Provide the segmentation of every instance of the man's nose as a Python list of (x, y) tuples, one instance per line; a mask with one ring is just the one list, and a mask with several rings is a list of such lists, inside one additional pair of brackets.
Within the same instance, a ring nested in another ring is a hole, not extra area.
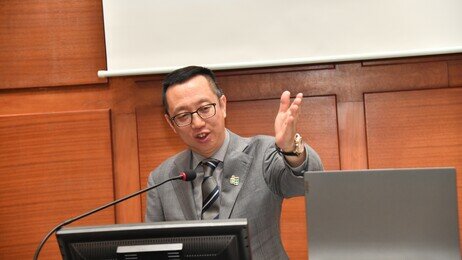
[(204, 126), (205, 124), (205, 120), (200, 117), (197, 113), (195, 113), (191, 115), (192, 117), (191, 121), (192, 119), (191, 126), (194, 128), (199, 128)]

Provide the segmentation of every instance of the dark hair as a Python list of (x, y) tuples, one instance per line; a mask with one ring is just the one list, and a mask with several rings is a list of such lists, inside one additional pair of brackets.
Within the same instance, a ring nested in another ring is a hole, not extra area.
[(163, 88), (162, 91), (162, 100), (164, 109), (166, 114), (168, 114), (168, 105), (166, 97), (166, 93), (169, 87), (174, 85), (183, 83), (192, 78), (199, 75), (205, 76), (215, 94), (219, 99), (223, 94), (223, 90), (217, 85), (216, 78), (213, 72), (209, 69), (204, 67), (196, 66), (189, 66), (182, 68), (178, 69), (168, 74), (165, 78), (162, 83)]

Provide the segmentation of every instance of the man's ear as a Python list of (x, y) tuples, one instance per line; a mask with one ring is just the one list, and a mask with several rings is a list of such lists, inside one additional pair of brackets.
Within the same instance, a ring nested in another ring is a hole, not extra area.
[(169, 115), (168, 114), (164, 114), (164, 116), (167, 122), (171, 128), (175, 133), (177, 133), (174, 125), (173, 124), (173, 123), (170, 119)]
[(223, 95), (219, 98), (219, 103), (220, 107), (223, 112), (223, 117), (226, 118), (226, 104), (227, 102), (226, 97), (227, 96)]

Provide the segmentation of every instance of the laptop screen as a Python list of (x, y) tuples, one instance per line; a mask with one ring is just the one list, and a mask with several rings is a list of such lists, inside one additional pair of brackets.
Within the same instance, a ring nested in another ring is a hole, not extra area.
[(305, 172), (306, 201), (309, 256), (309, 260), (328, 259), (420, 259), (461, 259), (460, 252), (456, 181), (456, 172), (454, 168), (427, 168), (423, 169), (400, 169), (311, 172)]

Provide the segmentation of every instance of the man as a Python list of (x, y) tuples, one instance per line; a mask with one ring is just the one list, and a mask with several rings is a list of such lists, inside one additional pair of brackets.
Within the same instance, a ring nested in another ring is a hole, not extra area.
[(249, 226), (251, 254), (254, 259), (288, 259), (281, 242), (279, 223), (283, 198), (304, 195), (303, 170), (322, 170), (322, 164), (316, 152), (302, 141), (296, 129), (303, 94), (298, 94), (291, 104), (290, 94), (287, 90), (282, 94), (278, 113), (275, 120), (275, 137), (259, 136), (244, 138), (233, 133), (225, 128), (226, 108), (226, 97), (217, 85), (214, 74), (207, 68), (191, 66), (174, 71), (167, 76), (163, 83), (163, 102), (165, 110), (165, 118), (172, 129), (189, 148), (182, 152), (168, 159), (152, 172), (147, 185), (152, 186), (176, 175), (180, 172), (192, 168), (198, 173), (198, 177), (192, 183), (184, 182), (170, 182), (148, 193), (146, 221), (160, 221), (239, 218), (247, 218)]

